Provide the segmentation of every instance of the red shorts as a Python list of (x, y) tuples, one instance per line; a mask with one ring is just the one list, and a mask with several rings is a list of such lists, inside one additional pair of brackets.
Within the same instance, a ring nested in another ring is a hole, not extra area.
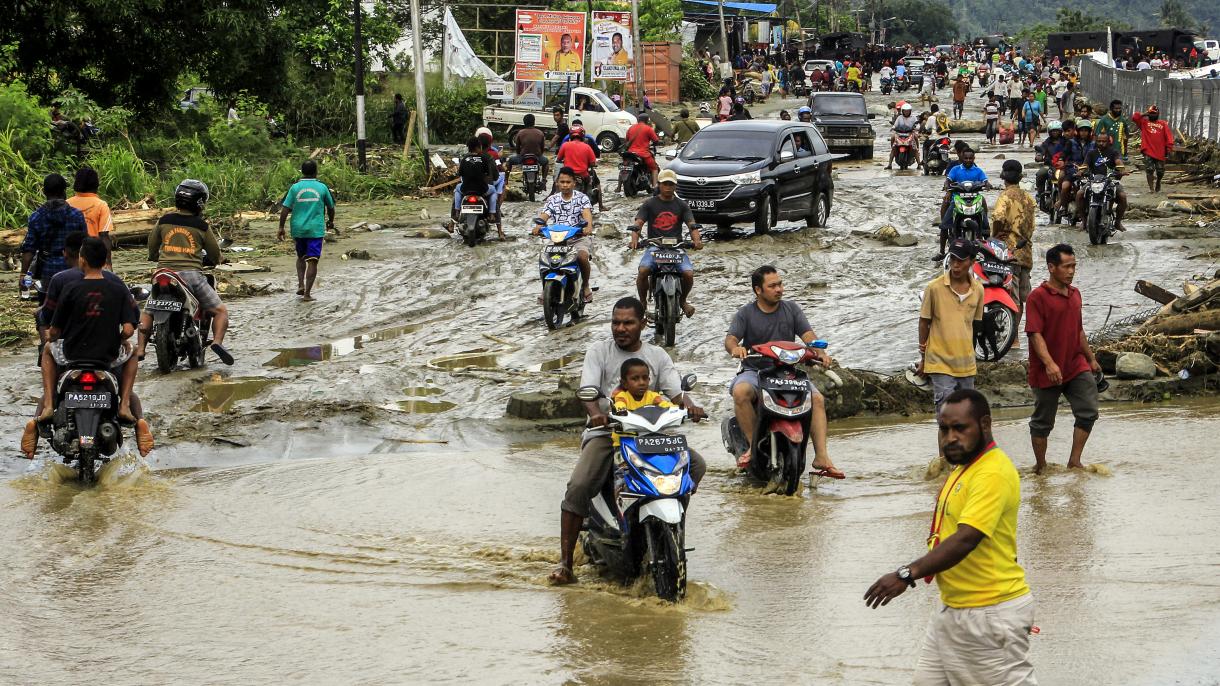
[(645, 162), (649, 169), (654, 172), (659, 171), (659, 167), (654, 157), (651, 153), (641, 153), (632, 151), (628, 151), (638, 156), (641, 160)]

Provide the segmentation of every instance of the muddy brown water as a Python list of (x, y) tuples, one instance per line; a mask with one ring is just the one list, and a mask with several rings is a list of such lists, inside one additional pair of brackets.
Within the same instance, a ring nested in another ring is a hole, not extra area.
[[(543, 582), (556, 556), (557, 508), (577, 447), (577, 435), (504, 418), (505, 401), (513, 391), (553, 387), (562, 374), (576, 372), (587, 344), (608, 335), (608, 305), (632, 291), (636, 260), (621, 239), (598, 239), (594, 278), (600, 287), (586, 323), (546, 332), (536, 300), (536, 244), (524, 236), (533, 207), (519, 202), (506, 207), (510, 241), (466, 249), (453, 242), (377, 234), (363, 238), (381, 259), (354, 266), (324, 257), (317, 303), (303, 304), (289, 294), (233, 302), (231, 344), (236, 366), (159, 375), (146, 366), (138, 386), (160, 442), (146, 464), (127, 456), (107, 467), (100, 487), (81, 490), (48, 463), (15, 460), (17, 433), (38, 388), (29, 351), (0, 362), (0, 391), (7, 400), (0, 491), (0, 683), (757, 683), (903, 683), (909, 681), (936, 590), (922, 586), (879, 611), (866, 610), (860, 597), (875, 578), (920, 554), (938, 481), (924, 478), (935, 435), (930, 420), (858, 418), (834, 423), (831, 452), (849, 480), (819, 483), (796, 498), (762, 496), (734, 475), (714, 424), (690, 427), (691, 442), (710, 462), (709, 474), (689, 513), (690, 593), (677, 607), (656, 602), (644, 587), (622, 588), (581, 567), (581, 584), (557, 591)], [(1043, 683), (1213, 683), (1220, 679), (1217, 510), (1220, 403), (1208, 401), (1157, 406), (1107, 406), (1086, 454), (1096, 471), (1031, 475), (1025, 409), (998, 412), (996, 437), (1023, 470), (1020, 553), (1039, 606), (1032, 655)], [(696, 318), (681, 322), (673, 358), (702, 379), (694, 393), (717, 421), (731, 410), (723, 386), (735, 370), (720, 348), (729, 315), (749, 298), (748, 271), (767, 261), (785, 270), (788, 296), (800, 302), (843, 364), (892, 372), (913, 358), (918, 292), (936, 272), (929, 259), (940, 180), (882, 172), (874, 161), (840, 164), (830, 226), (817, 232), (785, 225), (769, 236), (716, 240), (697, 255)], [(1171, 285), (1208, 267), (1182, 259), (1218, 241), (1151, 239), (1156, 223), (1135, 221), (1116, 244), (1092, 248), (1067, 227), (1039, 227), (1038, 247), (1067, 238), (1077, 245), (1087, 328), (1147, 307), (1130, 289), (1137, 277)], [(917, 248), (890, 248), (850, 233), (887, 224), (920, 237)], [(625, 229), (638, 202), (615, 199), (602, 219)], [(1029, 154), (985, 147), (979, 162), (995, 177), (1003, 154), (1027, 160)], [(1061, 413), (1051, 460), (1064, 463), (1071, 417)]]

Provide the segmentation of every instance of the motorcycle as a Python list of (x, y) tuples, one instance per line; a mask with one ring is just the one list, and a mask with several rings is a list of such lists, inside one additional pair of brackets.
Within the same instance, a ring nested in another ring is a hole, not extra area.
[(911, 86), (910, 81), (906, 75), (896, 77), (894, 88), (897, 92), (906, 92)]
[(755, 406), (756, 428), (752, 437), (745, 437), (735, 416), (726, 417), (721, 424), (722, 440), (727, 451), (737, 459), (749, 449), (752, 457), (746, 471), (752, 478), (767, 485), (766, 492), (779, 492), (792, 496), (800, 486), (805, 467), (807, 450), (812, 418), (812, 397), (808, 375), (795, 365), (815, 361), (814, 349), (826, 349), (826, 341), (818, 340), (806, 345), (788, 341), (773, 341), (753, 346), (754, 353), (747, 355), (747, 359), (769, 358), (775, 362), (773, 367), (759, 371), (760, 386)]
[[(175, 271), (167, 269), (159, 269), (154, 272), (152, 288), (143, 308), (153, 316), (153, 331), (150, 339), (155, 349), (158, 367), (162, 373), (170, 373), (184, 356), (191, 369), (203, 366), (205, 352), (211, 341), (205, 339), (211, 332), (212, 315), (201, 309), (197, 299)], [(206, 273), (207, 282), (214, 287), (214, 276), (210, 273)]]
[(1117, 195), (1117, 181), (1121, 176), (1112, 173), (1096, 173), (1092, 174), (1085, 189), (1085, 202), (1087, 209), (1085, 220), (1085, 227), (1089, 236), (1090, 243), (1094, 245), (1106, 244), (1110, 236), (1115, 233), (1114, 203)]
[(990, 81), (990, 74), (988, 70), (979, 70), (977, 74), (978, 84), (980, 88), (986, 87)]
[[(976, 258), (972, 271), (974, 277), (984, 286), (984, 310), (982, 322), (975, 335), (974, 346), (976, 359), (982, 361), (997, 361), (1003, 358), (1014, 344), (1019, 333), (1021, 311), (1018, 301), (1017, 282), (1013, 275), (1013, 260), (1005, 243), (997, 239), (975, 240)], [(945, 256), (944, 269), (949, 270), (949, 256)], [(1018, 245), (1024, 247), (1023, 239)]]
[(490, 206), (487, 198), (479, 195), (462, 195), (459, 214), (458, 231), (467, 246), (472, 247), (485, 240), (491, 220)]
[(952, 142), (948, 134), (943, 134), (929, 146), (925, 161), (924, 171), (924, 175), (940, 175), (944, 174), (949, 165), (950, 155), (952, 148)]
[(889, 95), (893, 89), (893, 79), (889, 77), (884, 77), (880, 79), (880, 92), (885, 95)]
[(657, 337), (663, 339), (664, 347), (673, 347), (675, 338), (677, 321), (683, 316), (680, 306), (682, 290), (680, 267), (685, 256), (684, 250), (692, 246), (691, 242), (668, 239), (648, 239), (642, 245), (658, 248), (653, 254), (654, 267), (650, 276), (650, 289), (655, 305), (655, 324)]
[(936, 87), (938, 90), (946, 88), (947, 83), (947, 77), (943, 75), (938, 75), (935, 82)]
[(62, 371), (55, 387), (55, 409), (51, 419), (38, 425), (39, 433), (63, 459), (64, 464), (75, 467), (78, 480), (85, 485), (97, 482), (97, 471), (116, 453), (122, 442), (122, 432), (117, 416), (119, 401), (119, 380), (107, 369), (86, 365), (73, 365)]
[(970, 181), (964, 181), (960, 183), (951, 184), (949, 190), (953, 193), (952, 208), (952, 228), (949, 239), (966, 238), (970, 240), (981, 239), (982, 221), (986, 215), (983, 194), (984, 184)]
[(622, 159), (619, 174), (619, 188), (628, 197), (635, 197), (638, 193), (642, 192), (649, 196), (652, 192), (651, 181), (651, 173), (649, 168), (642, 158), (630, 152), (625, 151), (621, 155)]
[(915, 162), (915, 134), (913, 131), (907, 132), (897, 132), (896, 130), (895, 135), (896, 139), (892, 145), (896, 152), (894, 160), (902, 170), (906, 170), (909, 166)]
[[(544, 245), (539, 257), (539, 270), (542, 283), (542, 302), (544, 319), (548, 328), (552, 330), (562, 327), (566, 318), (573, 325), (582, 317), (585, 304), (582, 295), (583, 287), (577, 253), (573, 245), (581, 236), (585, 221), (580, 221), (577, 226), (553, 225), (540, 227)], [(535, 221), (541, 225), (541, 219)]]
[(543, 192), (545, 188), (545, 182), (541, 176), (541, 162), (537, 156), (530, 154), (522, 156), (522, 174), (523, 190), (530, 202), (535, 202), (537, 192)]
[[(595, 496), (580, 539), (584, 552), (591, 562), (626, 584), (645, 574), (651, 576), (655, 593), (662, 600), (675, 603), (685, 596), (686, 584), (685, 512), (695, 485), (690, 473), (690, 453), (685, 436), (676, 431), (687, 418), (687, 410), (677, 407), (646, 406), (636, 410), (611, 413), (609, 426), (620, 437), (620, 445), (614, 457), (615, 466), (599, 493)], [(598, 387), (582, 387), (576, 394), (581, 401), (595, 402), (602, 396)], [(682, 378), (681, 389), (688, 392), (697, 379), (693, 374)]]

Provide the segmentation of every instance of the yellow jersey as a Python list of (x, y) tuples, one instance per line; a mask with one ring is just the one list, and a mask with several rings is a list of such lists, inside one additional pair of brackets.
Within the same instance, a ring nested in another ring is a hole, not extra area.
[(551, 62), (551, 71), (560, 72), (569, 72), (578, 73), (582, 71), (582, 61), (580, 53), (570, 52), (565, 53), (561, 51), (553, 54)]
[[(631, 393), (625, 390), (619, 390), (612, 395), (612, 403), (615, 411), (630, 411), (653, 405), (661, 407), (673, 407), (672, 403), (661, 394), (651, 390), (647, 391), (641, 399), (636, 400)], [(612, 444), (616, 448), (621, 444), (619, 433), (615, 432), (612, 435)]]
[(630, 58), (626, 50), (620, 50), (611, 54), (609, 61), (609, 65), (620, 66), (628, 66)]
[(943, 604), (955, 608), (968, 608), (989, 606), (1008, 601), (1029, 593), (1024, 572), (1017, 559), (1016, 536), (1020, 495), (1019, 475), (1008, 456), (994, 445), (969, 465), (956, 467), (949, 475), (939, 494), (933, 524), (936, 540), (943, 541), (954, 534), (960, 525), (965, 524), (983, 533), (985, 537), (974, 550), (955, 566), (935, 576)]

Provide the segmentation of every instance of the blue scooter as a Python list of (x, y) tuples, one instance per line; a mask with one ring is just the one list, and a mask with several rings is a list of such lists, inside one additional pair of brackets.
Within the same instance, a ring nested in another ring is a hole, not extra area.
[[(611, 413), (609, 427), (620, 437), (620, 445), (614, 457), (615, 467), (599, 493), (593, 498), (591, 511), (579, 540), (590, 561), (624, 583), (628, 583), (645, 574), (651, 575), (657, 597), (675, 603), (684, 596), (686, 587), (685, 510), (695, 486), (690, 474), (690, 453), (685, 436), (676, 431), (687, 418), (687, 411), (679, 407), (648, 406), (636, 410)], [(577, 397), (586, 402), (595, 402), (602, 396), (598, 387), (588, 386), (578, 390)], [(682, 389), (687, 392), (697, 380), (694, 374), (682, 378)]]
[(585, 304), (582, 295), (583, 287), (577, 253), (573, 244), (581, 238), (585, 222), (581, 221), (575, 226), (555, 224), (543, 225), (542, 219), (537, 219), (544, 244), (539, 257), (539, 270), (542, 283), (542, 299), (544, 319), (549, 330), (557, 329), (564, 325), (565, 318), (572, 325), (582, 317)]

